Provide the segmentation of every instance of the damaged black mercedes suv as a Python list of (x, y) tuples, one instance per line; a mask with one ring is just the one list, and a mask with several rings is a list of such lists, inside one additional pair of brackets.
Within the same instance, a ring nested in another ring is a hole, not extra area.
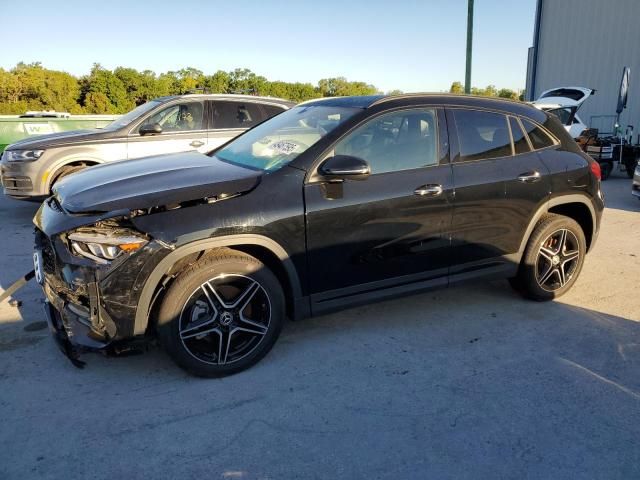
[(536, 300), (551, 300), (571, 288), (579, 274), (586, 254), (595, 242), (604, 205), (598, 164), (582, 153), (555, 117), (523, 103), (465, 96), (419, 94), (414, 95), (331, 98), (304, 103), (265, 122), (207, 155), (191, 152), (152, 157), (95, 167), (63, 179), (36, 215), (35, 273), (44, 290), (51, 329), (75, 364), (81, 351), (124, 352), (137, 342), (156, 338), (177, 364), (198, 376), (221, 376), (238, 372), (258, 362), (274, 345), (286, 317), (295, 319), (480, 277), (505, 277), (526, 297)]

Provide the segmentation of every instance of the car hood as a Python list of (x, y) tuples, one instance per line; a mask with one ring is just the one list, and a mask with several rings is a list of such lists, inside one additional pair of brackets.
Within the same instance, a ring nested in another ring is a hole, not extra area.
[(194, 151), (121, 161), (89, 168), (63, 179), (54, 186), (54, 195), (62, 208), (71, 213), (100, 213), (126, 209), (131, 210), (173, 205), (184, 202), (247, 192), (255, 187), (259, 182), (262, 172), (230, 164)]
[(7, 150), (22, 149), (44, 149), (97, 140), (109, 137), (113, 132), (102, 129), (88, 129), (84, 130), (76, 130), (40, 135), (20, 140), (10, 145)]

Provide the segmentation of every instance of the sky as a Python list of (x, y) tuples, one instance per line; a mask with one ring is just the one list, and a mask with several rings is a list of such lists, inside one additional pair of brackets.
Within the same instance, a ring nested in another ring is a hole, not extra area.
[[(464, 81), (465, 67), (467, 0), (315, 0), (250, 0), (240, 1), (194, 0), (168, 1), (164, 0), (40, 1), (2, 0), (0, 8), (5, 34), (0, 61), (0, 68), (11, 69), (19, 62), (40, 62), (47, 68), (65, 71), (77, 76), (88, 74), (94, 62), (110, 69), (121, 66), (160, 73), (192, 66), (210, 75), (216, 71), (246, 68), (271, 80), (310, 82), (315, 85), (319, 79), (340, 76), (372, 84), (382, 91), (397, 89), (407, 92), (448, 90), (453, 81)], [(527, 50), (532, 44), (536, 0), (475, 0), (474, 39), (472, 86), (484, 87), (492, 83), (499, 88), (523, 89), (525, 85)], [(14, 27), (19, 34), (8, 34)]]

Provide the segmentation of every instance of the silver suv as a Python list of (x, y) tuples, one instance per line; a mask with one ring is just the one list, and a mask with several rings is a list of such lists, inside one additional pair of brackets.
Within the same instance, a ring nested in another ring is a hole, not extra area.
[(20, 141), (8, 146), (0, 160), (0, 176), (5, 195), (19, 199), (41, 198), (50, 195), (52, 185), (63, 177), (87, 167), (112, 161), (194, 150), (205, 152), (212, 150), (261, 122), (291, 107), (293, 103), (276, 98), (236, 95), (192, 94), (157, 98), (138, 107), (102, 129), (73, 131), (41, 136)]

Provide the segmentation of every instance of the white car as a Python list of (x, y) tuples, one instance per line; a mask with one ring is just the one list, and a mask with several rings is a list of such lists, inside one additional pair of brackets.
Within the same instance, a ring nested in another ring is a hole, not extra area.
[(576, 113), (585, 100), (596, 92), (594, 89), (582, 87), (569, 86), (567, 87), (559, 87), (544, 91), (532, 104), (539, 109), (553, 113), (559, 118), (573, 138), (577, 138), (588, 126), (582, 122)]

